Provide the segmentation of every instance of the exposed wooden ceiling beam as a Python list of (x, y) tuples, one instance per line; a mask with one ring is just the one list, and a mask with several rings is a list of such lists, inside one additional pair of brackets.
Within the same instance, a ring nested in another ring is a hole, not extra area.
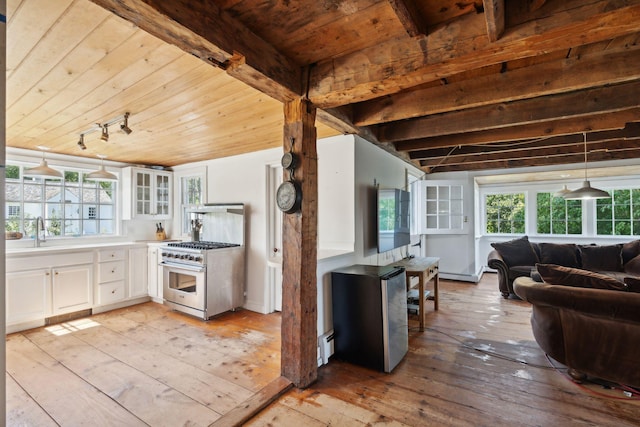
[(569, 58), (534, 65), (509, 71), (427, 88), (404, 92), (354, 105), (353, 110), (355, 125), (362, 126), (430, 115), (455, 110), (566, 92), (640, 79), (640, 45), (633, 48), (615, 52), (603, 51), (586, 56)]
[[(531, 156), (515, 159), (505, 159), (493, 161), (483, 161), (453, 165), (440, 165), (431, 167), (423, 166), (423, 170), (427, 173), (481, 170), (496, 169), (501, 169), (537, 166), (548, 166), (575, 163), (578, 164), (584, 162), (584, 156), (580, 154), (572, 154), (568, 155), (558, 154), (557, 155), (543, 157)], [(628, 149), (604, 151), (597, 152), (589, 154), (589, 165), (599, 161), (616, 160), (621, 160), (640, 157), (640, 148), (637, 148), (637, 140), (636, 146)]]
[(635, 82), (576, 92), (548, 96), (445, 113), (407, 121), (401, 126), (390, 124), (379, 125), (377, 134), (380, 141), (385, 142), (422, 138), (462, 132), (470, 132), (554, 120), (560, 117), (564, 118), (590, 115), (596, 113), (617, 112), (638, 107), (637, 95), (640, 91), (640, 80)]
[[(500, 143), (477, 145), (463, 145), (451, 147), (451, 146), (439, 148), (427, 148), (409, 152), (410, 158), (414, 160), (419, 159), (429, 159), (447, 157), (452, 154), (456, 156), (495, 153), (501, 153), (505, 156), (512, 152), (527, 149), (536, 150), (546, 148), (563, 148), (570, 145), (583, 143), (583, 134), (575, 134), (552, 137), (545, 137), (520, 141), (516, 140)], [(611, 130), (594, 132), (592, 131), (587, 132), (587, 141), (590, 145), (595, 142), (605, 142), (611, 140), (627, 139), (640, 137), (640, 123), (629, 123), (622, 129)], [(455, 148), (454, 152), (451, 148)]]
[[(512, 159), (532, 158), (536, 157), (540, 158), (575, 155), (584, 155), (584, 144), (580, 141), (576, 141), (560, 145), (539, 145), (521, 146), (517, 149), (513, 148), (508, 150), (498, 151), (491, 151), (476, 153), (459, 153), (455, 150), (449, 155), (427, 158), (420, 161), (421, 166), (425, 166), (432, 167), (438, 165), (471, 164), (481, 162), (491, 162)], [(638, 148), (638, 142), (640, 136), (627, 139), (611, 139), (588, 143), (588, 157), (593, 153), (601, 151), (617, 151)]]
[(310, 98), (315, 105), (323, 108), (363, 101), (394, 93), (467, 70), (516, 59), (529, 57), (560, 49), (611, 39), (638, 31), (640, 24), (640, 0), (629, 0), (616, 9), (610, 1), (603, 0), (578, 6), (571, 2), (573, 9), (526, 22), (512, 29), (499, 40), (492, 43), (487, 39), (483, 15), (465, 15), (459, 19), (459, 24), (454, 26), (443, 26), (430, 32), (428, 36), (406, 40), (396, 39), (360, 51), (354, 54), (321, 62), (312, 70), (310, 82)]
[(500, 38), (505, 29), (505, 9), (504, 0), (483, 0), (484, 13), (489, 41), (494, 42)]
[(414, 0), (388, 0), (403, 26), (409, 35), (413, 37), (420, 35), (427, 35), (427, 25), (425, 21), (422, 17)]
[(212, 2), (176, 0), (170, 2), (158, 0), (90, 0), (140, 27), (149, 33), (192, 54), (213, 65), (226, 69), (229, 74), (241, 81), (280, 101), (288, 101), (302, 95), (302, 84), (301, 67), (295, 63)]
[(546, 122), (529, 124), (489, 130), (445, 135), (429, 138), (415, 139), (395, 142), (396, 150), (403, 151), (419, 150), (430, 148), (476, 145), (509, 141), (516, 141), (530, 139), (595, 131), (619, 129), (624, 128), (626, 123), (636, 120), (640, 120), (640, 108), (635, 108), (612, 114), (607, 112), (588, 116), (573, 117), (565, 119), (557, 119)]

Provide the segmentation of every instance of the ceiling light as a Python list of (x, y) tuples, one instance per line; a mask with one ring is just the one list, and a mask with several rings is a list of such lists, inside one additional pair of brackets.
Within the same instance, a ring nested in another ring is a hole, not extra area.
[(104, 155), (97, 155), (101, 160), (101, 167), (96, 171), (87, 174), (84, 176), (88, 179), (96, 181), (117, 181), (118, 179), (117, 175), (107, 171), (104, 166), (104, 159), (107, 157)]
[(80, 136), (79, 140), (77, 144), (81, 150), (86, 150), (87, 147), (86, 146), (84, 143), (84, 134), (80, 134)]
[(132, 129), (130, 129), (128, 125), (128, 120), (129, 114), (128, 112), (124, 114), (124, 124), (123, 122), (120, 126), (120, 130), (126, 134), (128, 135), (132, 133)]
[(109, 139), (108, 126), (109, 125), (105, 124), (103, 125), (102, 126), (102, 133), (100, 139), (105, 142), (107, 142)]
[(576, 190), (572, 191), (564, 196), (565, 199), (570, 200), (581, 200), (596, 199), (611, 198), (610, 194), (606, 191), (591, 187), (587, 174), (587, 151), (586, 132), (583, 132), (584, 148), (585, 176), (584, 181), (582, 187)]
[(56, 170), (49, 167), (45, 158), (45, 151), (49, 150), (49, 148), (42, 146), (37, 146), (42, 152), (42, 161), (38, 166), (30, 168), (26, 168), (23, 172), (23, 176), (28, 177), (34, 177), (57, 178), (62, 178), (62, 173)]
[(567, 185), (564, 185), (563, 188), (554, 193), (554, 197), (564, 197), (569, 193), (571, 193), (571, 191), (572, 190), (568, 189)]

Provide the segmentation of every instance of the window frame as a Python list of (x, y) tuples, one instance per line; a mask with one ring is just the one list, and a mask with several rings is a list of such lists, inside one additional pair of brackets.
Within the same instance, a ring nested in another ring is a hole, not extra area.
[[(56, 170), (62, 171), (62, 178), (24, 177), (24, 170), (32, 165), (21, 161), (8, 160), (5, 172), (5, 226), (7, 230), (18, 231), (22, 233), (25, 240), (33, 238), (35, 219), (41, 215), (44, 219), (47, 238), (53, 239), (115, 237), (120, 235), (118, 203), (119, 189), (117, 182), (101, 182), (84, 178), (91, 170), (77, 166), (55, 165)], [(33, 188), (38, 194), (31, 200), (25, 196), (25, 188)], [(105, 206), (109, 206), (112, 213), (109, 217), (101, 218), (100, 214)], [(11, 199), (9, 186), (18, 187), (18, 196)], [(92, 206), (95, 210), (96, 218), (89, 218), (84, 215)], [(18, 170), (18, 177), (10, 178), (6, 177), (8, 169), (13, 171)], [(102, 232), (101, 222), (110, 223), (110, 232)], [(17, 217), (8, 215), (11, 208), (16, 208), (20, 212)], [(77, 199), (69, 202), (66, 195), (76, 193)], [(49, 213), (59, 208), (59, 217), (52, 217)], [(95, 226), (95, 233), (86, 232), (91, 229), (91, 221)], [(16, 226), (9, 227), (9, 221), (17, 221)], [(93, 191), (94, 195), (93, 200), (85, 200)], [(69, 180), (69, 176), (77, 176), (77, 182)], [(105, 194), (110, 201), (101, 201)], [(69, 209), (77, 209), (75, 214), (70, 213)]]

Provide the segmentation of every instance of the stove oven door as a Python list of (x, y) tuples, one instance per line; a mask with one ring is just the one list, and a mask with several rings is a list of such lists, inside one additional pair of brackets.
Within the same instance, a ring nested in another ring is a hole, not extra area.
[(163, 271), (164, 275), (163, 282), (163, 296), (164, 300), (185, 306), (200, 311), (204, 311), (206, 303), (206, 267), (170, 264), (171, 263), (163, 263)]

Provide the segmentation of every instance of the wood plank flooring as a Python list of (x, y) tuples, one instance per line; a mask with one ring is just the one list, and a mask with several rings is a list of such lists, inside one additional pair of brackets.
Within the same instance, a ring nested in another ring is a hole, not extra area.
[[(7, 337), (7, 426), (138, 426), (204, 426), (237, 419), (238, 408), (248, 406), (278, 382), (280, 367), (280, 315), (265, 316), (247, 311), (228, 313), (206, 323), (172, 311), (161, 305), (148, 303), (50, 327), (21, 332)], [(291, 389), (245, 424), (251, 426), (474, 426), (549, 426), (564, 425), (597, 426), (640, 426), (640, 401), (630, 399), (617, 389), (608, 389), (596, 384), (577, 385), (568, 379), (561, 364), (556, 371), (534, 341), (529, 323), (530, 305), (519, 300), (504, 300), (498, 291), (495, 275), (486, 273), (479, 284), (440, 281), (440, 309), (436, 313), (427, 303), (426, 331), (418, 332), (417, 316), (411, 322), (409, 355), (388, 375), (333, 359), (319, 370), (319, 380), (306, 390)]]
[[(495, 274), (485, 274), (479, 284), (473, 284), (440, 280), (440, 311), (427, 313), (426, 331), (418, 332), (417, 321), (411, 323), (409, 353), (391, 374), (384, 374), (331, 359), (329, 364), (320, 368), (318, 381), (306, 390), (291, 390), (251, 420), (248, 426), (362, 426), (366, 425), (409, 426), (640, 426), (640, 401), (627, 398), (620, 390), (608, 390), (599, 385), (577, 385), (568, 379), (562, 365), (555, 363), (560, 369), (550, 369), (550, 363), (533, 338), (529, 321), (531, 309), (528, 303), (517, 300), (504, 300), (499, 293)], [(511, 359), (528, 362), (520, 363)]]
[(173, 312), (159, 304), (148, 303), (60, 324), (7, 336), (7, 425), (44, 426), (52, 425), (73, 426), (83, 425), (128, 426), (208, 426), (253, 396), (280, 376), (280, 318), (278, 314), (264, 316), (248, 311), (228, 313), (206, 322)]

